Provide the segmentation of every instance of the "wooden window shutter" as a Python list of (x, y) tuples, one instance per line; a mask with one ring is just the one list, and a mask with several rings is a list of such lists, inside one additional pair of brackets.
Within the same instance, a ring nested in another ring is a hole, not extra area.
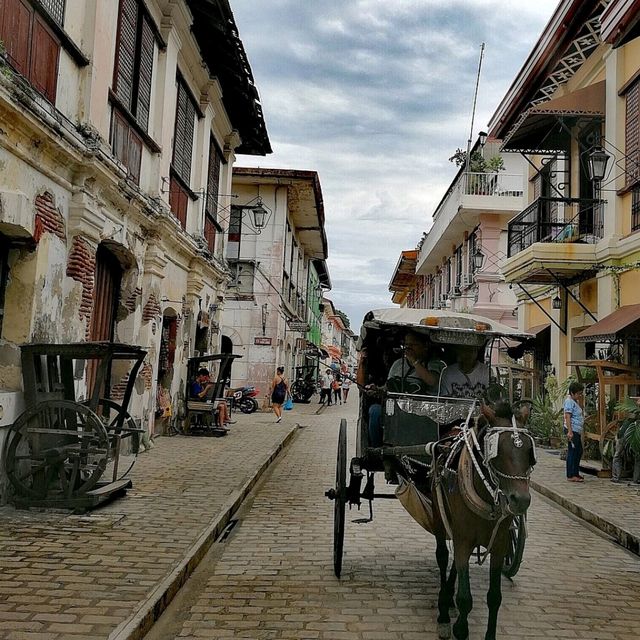
[(135, 63), (137, 32), (139, 8), (137, 0), (120, 0), (120, 10), (117, 43), (116, 67), (114, 77), (114, 91), (118, 97), (128, 109), (132, 111), (133, 101), (133, 90), (135, 71)]
[(207, 195), (206, 211), (215, 220), (217, 220), (219, 186), (221, 159), (215, 142), (211, 138), (209, 148), (209, 161), (208, 172)]
[(45, 25), (39, 16), (35, 16), (33, 27), (33, 39), (31, 61), (30, 79), (35, 88), (45, 96), (51, 103), (55, 102), (57, 82), (59, 54), (60, 46), (58, 41)]
[(138, 82), (138, 89), (136, 98), (135, 113), (137, 122), (142, 126), (145, 131), (148, 129), (148, 124), (150, 108), (152, 81), (153, 62), (155, 38), (151, 27), (147, 19), (143, 18), (141, 22), (141, 31)]
[(174, 176), (171, 176), (170, 183), (169, 202), (171, 210), (179, 221), (183, 229), (186, 229), (186, 225), (188, 201), (188, 195), (186, 191)]
[(124, 117), (118, 111), (114, 109), (113, 113), (112, 134), (112, 147), (115, 157), (126, 166), (128, 165), (128, 135), (129, 127)]
[(640, 80), (637, 80), (629, 89), (626, 94), (625, 148), (626, 164), (625, 168), (626, 176), (626, 183), (629, 187), (635, 184), (640, 180)]
[(213, 218), (209, 214), (205, 214), (204, 234), (207, 244), (209, 250), (213, 255), (215, 252), (216, 228)]
[(142, 153), (142, 139), (136, 134), (134, 130), (129, 127), (127, 145), (127, 153), (128, 157), (127, 166), (131, 179), (139, 185)]
[(176, 115), (176, 122), (174, 140), (173, 159), (172, 166), (179, 177), (183, 180), (186, 185), (190, 185), (191, 158), (192, 154), (194, 131), (195, 127), (194, 123), (196, 114), (195, 107), (188, 93), (181, 80), (179, 80), (178, 85)]
[(29, 76), (30, 66), (31, 33), (34, 14), (32, 7), (23, 0), (0, 0), (2, 8), (2, 22), (0, 26), (0, 38), (3, 42), (10, 63), (18, 72), (27, 77)]

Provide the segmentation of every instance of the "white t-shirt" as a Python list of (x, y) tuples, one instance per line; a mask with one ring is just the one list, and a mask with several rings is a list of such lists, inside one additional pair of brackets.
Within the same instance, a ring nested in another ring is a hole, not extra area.
[(470, 373), (466, 374), (461, 371), (459, 365), (455, 363), (447, 367), (442, 374), (442, 387), (441, 394), (444, 396), (458, 398), (474, 398), (480, 396), (486, 389), (490, 382), (490, 367), (484, 363), (478, 362), (474, 368)]
[(323, 377), (323, 383), (322, 387), (325, 389), (330, 389), (333, 381), (335, 377), (331, 374), (325, 374)]
[(352, 383), (350, 379), (345, 377), (342, 382), (342, 389), (349, 389)]

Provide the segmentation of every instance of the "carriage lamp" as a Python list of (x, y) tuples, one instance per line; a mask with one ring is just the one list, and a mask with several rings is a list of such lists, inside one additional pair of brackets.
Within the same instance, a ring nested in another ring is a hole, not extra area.
[(590, 180), (598, 183), (602, 181), (606, 174), (607, 165), (609, 161), (610, 157), (601, 146), (595, 146), (588, 156), (587, 160), (588, 172)]
[(555, 375), (555, 369), (552, 363), (548, 360), (544, 363), (543, 368), (545, 376)]
[(486, 131), (482, 131), (478, 134), (480, 146), (484, 147), (486, 143), (488, 135)]
[(552, 299), (552, 307), (554, 310), (558, 310), (562, 308), (562, 302), (561, 298), (557, 295)]
[(483, 267), (485, 256), (481, 251), (479, 246), (472, 255), (473, 263), (475, 271), (480, 271)]

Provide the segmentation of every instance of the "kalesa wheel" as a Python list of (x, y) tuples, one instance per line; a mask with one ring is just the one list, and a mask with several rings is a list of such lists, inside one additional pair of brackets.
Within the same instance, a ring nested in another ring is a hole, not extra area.
[(47, 400), (21, 414), (11, 428), (4, 451), (4, 459), (7, 476), (19, 497), (38, 499), (64, 499), (83, 495), (95, 487), (105, 470), (108, 462), (110, 445), (107, 431), (100, 418), (85, 405), (65, 400)]
[(333, 549), (334, 571), (337, 578), (341, 577), (344, 543), (345, 521), (346, 487), (347, 465), (347, 423), (345, 419), (341, 419), (338, 441), (336, 475), (334, 505), (334, 534)]
[(509, 533), (509, 546), (504, 561), (502, 572), (505, 577), (510, 578), (514, 577), (517, 573), (520, 567), (522, 561), (527, 533), (526, 530), (526, 519), (524, 515), (518, 515), (513, 518)]
[[(129, 413), (125, 412), (122, 428), (122, 435), (117, 460), (115, 454), (115, 450), (111, 451), (110, 457), (105, 473), (105, 478), (114, 481), (122, 479), (130, 472), (134, 465), (140, 449), (141, 435), (134, 419)], [(107, 398), (100, 398), (97, 414), (101, 419), (111, 440), (112, 450), (117, 444), (116, 438), (112, 438), (116, 433), (116, 427), (122, 408), (117, 402)]]

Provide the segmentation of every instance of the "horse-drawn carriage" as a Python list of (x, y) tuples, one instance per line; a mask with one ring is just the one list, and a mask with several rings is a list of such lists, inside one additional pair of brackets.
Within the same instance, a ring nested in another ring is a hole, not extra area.
[[(507, 390), (492, 381), (491, 359), (498, 356), (498, 341), (523, 342), (532, 337), (487, 318), (438, 310), (387, 309), (372, 311), (365, 316), (358, 345), (361, 357), (357, 380), (361, 392), (355, 454), (347, 468), (347, 423), (342, 419), (339, 432), (335, 486), (325, 494), (334, 501), (334, 571), (339, 578), (342, 570), (346, 505), (360, 507), (362, 499), (368, 501), (371, 520), (373, 499), (395, 497), (387, 493), (376, 493), (374, 483), (375, 472), (384, 472), (387, 482), (398, 485), (395, 495), (416, 521), (437, 537), (436, 555), (441, 574), (438, 623), (441, 637), (449, 637), (449, 614), (457, 572), (459, 583), (457, 601), (460, 616), (454, 627), (455, 638), (467, 638), (467, 616), (471, 606), (468, 576), (468, 560), (475, 549), (482, 563), (491, 554), (491, 586), (488, 599), (490, 611), (487, 639), (494, 637), (500, 589), (500, 575), (514, 576), (520, 567), (526, 536), (526, 510), (529, 504), (528, 478), (535, 459), (534, 441), (522, 426), (529, 410), (524, 398), (510, 398)], [(447, 539), (453, 539), (456, 560), (447, 578), (448, 558)]]

